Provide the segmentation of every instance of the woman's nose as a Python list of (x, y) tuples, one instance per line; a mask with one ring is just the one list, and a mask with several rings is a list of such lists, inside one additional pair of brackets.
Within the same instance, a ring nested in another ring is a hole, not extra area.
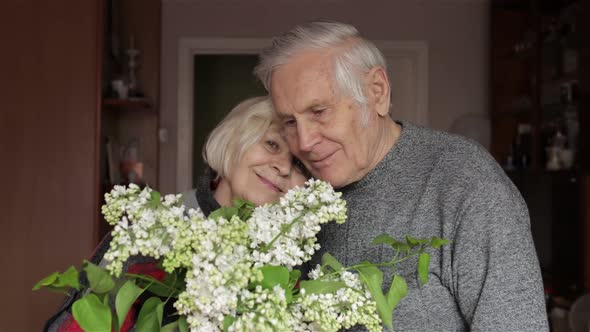
[(276, 170), (280, 176), (286, 176), (290, 175), (292, 166), (292, 158), (290, 154), (291, 153), (282, 153), (279, 155), (275, 156), (275, 157), (272, 162), (271, 167), (275, 169), (277, 169)]

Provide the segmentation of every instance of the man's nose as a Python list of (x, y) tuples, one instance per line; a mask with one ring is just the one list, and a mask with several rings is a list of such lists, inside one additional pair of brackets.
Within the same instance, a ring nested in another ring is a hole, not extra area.
[(298, 146), (300, 151), (306, 152), (310, 152), (313, 148), (320, 140), (320, 134), (313, 125), (304, 124), (299, 123), (297, 124)]

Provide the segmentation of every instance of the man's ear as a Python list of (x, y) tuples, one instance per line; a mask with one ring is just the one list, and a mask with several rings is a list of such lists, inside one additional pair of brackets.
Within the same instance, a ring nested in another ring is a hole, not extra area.
[(390, 104), (390, 86), (388, 78), (384, 68), (379, 66), (378, 66), (371, 69), (366, 76), (367, 82), (367, 92), (370, 103), (374, 104), (376, 112), (382, 117), (388, 115)]

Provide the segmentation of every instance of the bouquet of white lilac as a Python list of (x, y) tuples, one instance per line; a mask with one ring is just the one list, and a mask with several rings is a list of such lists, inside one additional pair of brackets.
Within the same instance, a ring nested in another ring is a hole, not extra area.
[[(418, 254), (418, 274), (422, 282), (426, 282), (429, 257), (424, 248), (437, 247), (447, 242), (441, 238), (419, 239), (407, 237), (405, 242), (399, 242), (383, 234), (373, 242), (389, 244), (397, 253), (391, 261), (377, 264), (366, 262), (346, 268), (328, 253), (322, 257), (322, 264), (310, 272), (309, 280), (299, 280), (301, 272), (293, 268), (308, 261), (319, 247), (316, 236), (323, 224), (332, 221), (343, 223), (346, 219), (346, 204), (328, 183), (311, 179), (304, 186), (292, 189), (277, 203), (254, 208), (250, 203), (238, 200), (233, 207), (221, 208), (206, 216), (199, 210), (185, 209), (180, 195), (169, 195), (162, 198), (159, 193), (148, 188), (116, 186), (107, 196), (102, 211), (108, 223), (114, 226), (109, 250), (105, 254), (106, 270), (85, 261), (84, 267), (86, 286), (79, 285), (77, 270), (72, 267), (62, 274), (55, 273), (40, 281), (33, 289), (44, 287), (55, 290), (71, 288), (87, 291), (72, 305), (72, 313), (77, 323), (86, 331), (121, 331), (132, 305), (145, 293), (153, 295), (143, 301), (135, 326), (137, 331), (319, 331), (334, 331), (362, 324), (370, 331), (380, 331), (383, 325), (392, 327), (392, 313), (396, 305), (408, 293), (404, 278), (396, 275), (388, 292), (382, 293), (382, 274), (378, 267), (391, 265)], [(160, 263), (167, 275), (162, 280), (141, 274), (123, 273), (125, 264), (136, 255), (153, 258)], [(165, 310), (166, 303), (173, 303), (173, 310)]]

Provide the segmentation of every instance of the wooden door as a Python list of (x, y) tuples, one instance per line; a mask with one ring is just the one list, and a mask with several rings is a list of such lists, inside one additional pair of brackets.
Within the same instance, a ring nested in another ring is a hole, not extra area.
[(2, 246), (0, 257), (2, 299), (0, 303), (1, 331), (40, 331), (44, 322), (63, 300), (61, 295), (45, 292), (32, 292), (31, 288), (36, 281), (56, 270), (64, 270), (71, 264), (79, 265), (84, 258), (90, 255), (96, 241), (93, 237), (97, 215), (97, 149), (99, 86), (98, 62), (99, 58), (98, 43), (100, 0), (88, 1), (72, 0), (50, 1), (21, 0), (1, 2), (0, 9), (1, 34), (3, 43), (0, 59), (0, 71), (2, 76), (0, 116), (1, 185), (0, 196), (0, 242)]

